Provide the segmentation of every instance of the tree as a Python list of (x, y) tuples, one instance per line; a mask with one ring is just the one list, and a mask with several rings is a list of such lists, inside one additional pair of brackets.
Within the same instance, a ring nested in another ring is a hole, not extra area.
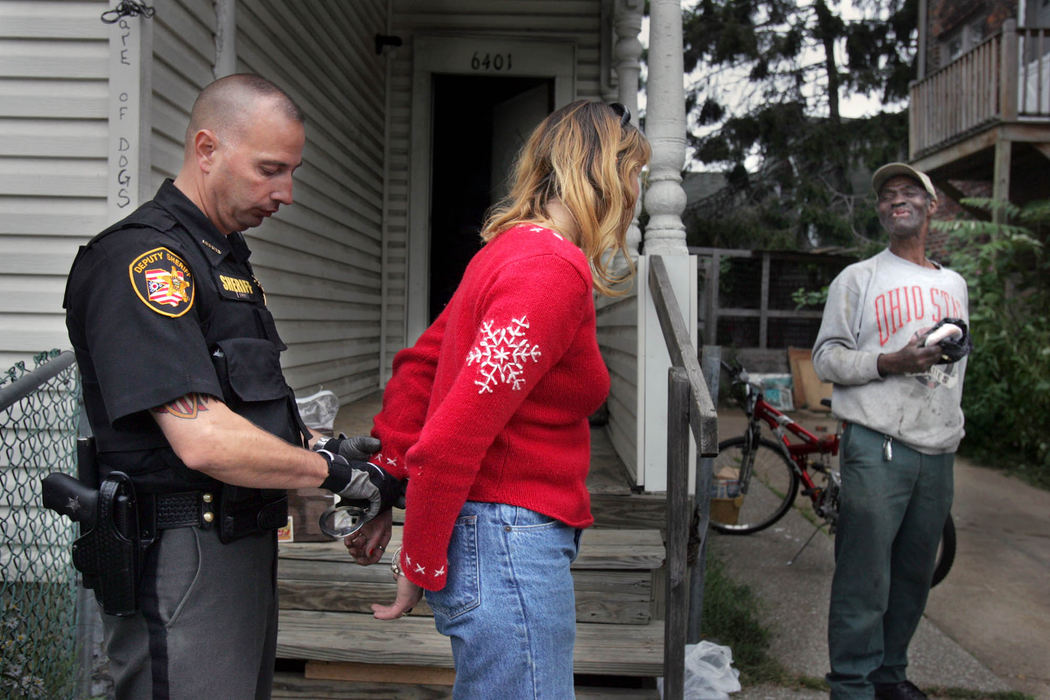
[[(684, 13), (685, 69), (690, 73), (699, 68), (702, 76), (686, 92), (693, 130), (689, 138), (697, 162), (723, 169), (729, 188), (713, 213), (703, 214), (701, 244), (764, 247), (810, 247), (835, 244), (855, 246), (881, 234), (867, 197), (866, 181), (854, 186), (852, 174), (904, 157), (907, 144), (907, 114), (900, 105), (914, 72), (918, 0), (857, 0), (859, 17), (847, 18), (836, 0), (700, 0)], [(892, 109), (861, 119), (846, 119), (841, 116), (841, 98), (848, 95), (875, 96)]]
[(1005, 223), (960, 219), (934, 222), (933, 227), (951, 232), (948, 247), (952, 268), (964, 275), (969, 287), (970, 331), (975, 347), (968, 361), (963, 398), (967, 434), (962, 446), (991, 464), (1015, 471), (1044, 487), (1050, 487), (1050, 441), (1045, 430), (1050, 409), (1050, 319), (1045, 312), (1050, 306), (1050, 255), (1046, 252), (1050, 237), (1050, 200), (1033, 201), (1021, 207), (1003, 201), (977, 198), (961, 200), (968, 207), (988, 212), (1002, 212)]

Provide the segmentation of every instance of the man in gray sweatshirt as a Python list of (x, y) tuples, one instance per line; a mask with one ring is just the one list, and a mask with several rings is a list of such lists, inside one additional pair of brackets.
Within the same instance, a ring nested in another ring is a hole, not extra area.
[(953, 489), (953, 456), (964, 433), (961, 400), (966, 358), (951, 362), (941, 345), (926, 343), (925, 334), (945, 318), (969, 323), (967, 286), (961, 276), (929, 260), (925, 255), (930, 218), (937, 206), (937, 192), (926, 175), (902, 163), (890, 163), (873, 175), (879, 221), (890, 237), (889, 247), (871, 258), (848, 266), (832, 281), (813, 353), (814, 369), (823, 380), (833, 382), (832, 411), (846, 423), (841, 445), (842, 500), (835, 543), (836, 565), (832, 586), (829, 619), (830, 684), (832, 698), (926, 698), (906, 677), (907, 648), (926, 604), (941, 532), (950, 509)]

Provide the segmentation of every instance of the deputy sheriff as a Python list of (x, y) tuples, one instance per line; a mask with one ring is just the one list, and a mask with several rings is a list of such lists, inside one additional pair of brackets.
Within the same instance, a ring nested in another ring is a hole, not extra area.
[[(399, 493), (399, 483), (377, 467), (361, 462), (380, 447), (372, 438), (328, 439), (323, 451), (304, 449), (311, 440), (278, 363), (284, 346), (252, 268), (243, 233), (292, 202), (292, 174), (300, 164), (305, 138), (302, 112), (286, 93), (258, 75), (238, 74), (219, 79), (203, 89), (192, 108), (180, 173), (162, 184), (154, 199), (80, 248), (66, 287), (67, 326), (82, 377), (85, 407), (96, 442), (100, 481), (116, 471), (130, 475), (138, 501), (137, 523), (130, 534), (143, 544), (134, 612), (125, 616), (103, 614), (107, 649), (118, 698), (269, 698), (276, 642), (276, 528), (287, 523), (286, 489), (321, 486), (346, 498), (367, 499), (374, 513), (388, 509)], [(377, 560), (386, 541), (373, 542)]]

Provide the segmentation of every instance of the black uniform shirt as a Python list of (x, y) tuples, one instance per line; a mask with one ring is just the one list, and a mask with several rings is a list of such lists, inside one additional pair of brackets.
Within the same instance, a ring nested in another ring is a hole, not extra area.
[(82, 247), (72, 267), (66, 289), (67, 326), (82, 376), (85, 405), (105, 472), (118, 468), (135, 476), (136, 483), (152, 491), (185, 488), (214, 481), (185, 467), (174, 454), (148, 410), (194, 392), (221, 398), (231, 409), (291, 443), (303, 444), (293, 395), (280, 370), (279, 355), (284, 348), (248, 261), (250, 253), (240, 232), (225, 236), (167, 179), (153, 199)]

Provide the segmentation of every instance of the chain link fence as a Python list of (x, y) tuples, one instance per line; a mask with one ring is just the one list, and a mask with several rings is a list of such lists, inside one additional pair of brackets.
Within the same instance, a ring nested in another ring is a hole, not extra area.
[(0, 376), (0, 572), (0, 697), (37, 698), (68, 698), (74, 696), (77, 668), (77, 577), (70, 560), (70, 548), (76, 533), (74, 524), (41, 506), (40, 479), (53, 470), (76, 475), (75, 450), (80, 393), (79, 377), (72, 352), (53, 351), (36, 355), (32, 371), (20, 362)]

